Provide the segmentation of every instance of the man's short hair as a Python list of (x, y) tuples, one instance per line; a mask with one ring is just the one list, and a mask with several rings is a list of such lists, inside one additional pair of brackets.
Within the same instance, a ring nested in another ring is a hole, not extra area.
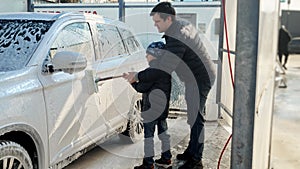
[(171, 16), (173, 22), (174, 19), (175, 21), (175, 17), (176, 13), (175, 10), (170, 2), (162, 2), (158, 4), (152, 9), (152, 10), (150, 14), (150, 16), (152, 16), (157, 13), (158, 14), (159, 14), (162, 19), (165, 20), (169, 16)]

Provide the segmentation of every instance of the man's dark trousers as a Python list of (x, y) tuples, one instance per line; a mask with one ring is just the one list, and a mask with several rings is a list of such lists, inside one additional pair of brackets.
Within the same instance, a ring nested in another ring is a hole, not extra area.
[(190, 126), (191, 130), (190, 134), (190, 138), (188, 146), (185, 152), (192, 156), (193, 160), (200, 161), (202, 158), (204, 147), (204, 136), (205, 132), (204, 123), (205, 122), (204, 115), (204, 111), (205, 105), (207, 98), (207, 96), (211, 88), (207, 86), (205, 87), (197, 87), (197, 85), (193, 83), (186, 83), (185, 97), (187, 105), (188, 115), (187, 113), (188, 119), (188, 123)]

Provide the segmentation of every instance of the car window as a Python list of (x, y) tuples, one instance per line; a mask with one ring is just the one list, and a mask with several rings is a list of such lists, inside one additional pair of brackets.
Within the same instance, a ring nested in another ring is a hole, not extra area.
[(128, 30), (120, 28), (120, 31), (123, 37), (124, 41), (127, 46), (130, 53), (133, 53), (137, 51), (141, 50), (141, 46), (140, 44), (131, 32)]
[(49, 55), (50, 53), (51, 58), (59, 51), (70, 51), (80, 53), (87, 57), (88, 58), (93, 58), (94, 56), (94, 50), (93, 43), (91, 35), (90, 27), (89, 27), (88, 23), (73, 23), (69, 25), (68, 25), (62, 29), (59, 33), (50, 49)]
[(127, 53), (124, 46), (122, 39), (116, 27), (111, 25), (101, 24), (97, 24), (98, 38), (98, 40), (100, 44), (100, 51), (101, 55), (100, 59), (107, 58), (114, 56), (116, 56), (123, 55)]
[(16, 70), (23, 68), (26, 64), (40, 43), (46, 33), (52, 25), (53, 21), (23, 20), (1, 20), (0, 23), (0, 71), (2, 72)]
[(294, 39), (293, 38), (292, 43), (296, 45), (300, 45), (300, 38), (296, 39)]

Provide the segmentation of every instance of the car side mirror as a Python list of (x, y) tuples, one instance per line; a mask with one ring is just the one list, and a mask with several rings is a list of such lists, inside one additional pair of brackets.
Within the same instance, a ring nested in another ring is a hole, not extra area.
[(68, 51), (59, 51), (61, 52), (57, 52), (52, 59), (53, 69), (56, 70), (60, 70), (64, 72), (72, 74), (72, 73), (77, 72), (84, 70), (87, 66), (87, 61), (85, 56), (80, 53)]

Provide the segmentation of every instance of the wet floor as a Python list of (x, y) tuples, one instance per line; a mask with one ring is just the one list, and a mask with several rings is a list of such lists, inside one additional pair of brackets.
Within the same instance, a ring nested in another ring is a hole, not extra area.
[(298, 169), (300, 165), (300, 101), (300, 55), (290, 55), (289, 60), (285, 76), (286, 80), (287, 88), (276, 88), (275, 93), (274, 107), (273, 124), (272, 140), (271, 151), (271, 168), (276, 169), (280, 169), (284, 168), (289, 169)]
[[(300, 165), (300, 92), (300, 55), (291, 55), (287, 67), (288, 69), (285, 76), (287, 80), (287, 88), (276, 88), (275, 92), (273, 124), (270, 166), (274, 169), (298, 169)], [(124, 145), (115, 137), (109, 141), (100, 145), (64, 169), (103, 169), (109, 168), (116, 169), (123, 168), (130, 169), (134, 166), (140, 164), (142, 159), (142, 144), (139, 143), (134, 145)], [(220, 153), (224, 145), (230, 134), (230, 127), (224, 124), (218, 122), (206, 123), (206, 145), (204, 151), (204, 157), (203, 162), (206, 169), (212, 169), (217, 168)], [(173, 144), (172, 153), (174, 157), (185, 149), (187, 144), (187, 136), (189, 131), (185, 118), (180, 118), (176, 119), (169, 119), (170, 128), (170, 132)], [(220, 163), (220, 169), (230, 169), (230, 144), (229, 144)], [(172, 168), (177, 169), (177, 165)]]
[[(86, 154), (81, 157), (65, 168), (66, 169), (131, 169), (138, 165), (142, 164), (143, 150), (143, 142), (139, 142), (135, 144), (128, 144), (121, 142), (118, 137), (114, 137), (103, 144), (101, 144)], [(222, 120), (212, 122), (207, 122), (205, 125), (205, 145), (204, 152), (203, 163), (206, 169), (212, 169), (217, 168), (219, 156), (225, 142), (228, 138), (230, 134), (230, 129), (228, 125)], [(182, 162), (176, 160), (175, 158), (178, 153), (182, 153), (187, 146), (188, 141), (189, 127), (186, 122), (186, 117), (179, 117), (175, 119), (168, 119), (169, 132), (171, 136), (171, 151), (173, 156), (172, 159), (172, 168), (175, 169), (182, 165)], [(230, 155), (230, 145), (226, 150), (220, 163), (221, 169), (229, 169)], [(160, 157), (160, 143), (157, 137), (155, 137), (155, 145), (156, 159)]]

